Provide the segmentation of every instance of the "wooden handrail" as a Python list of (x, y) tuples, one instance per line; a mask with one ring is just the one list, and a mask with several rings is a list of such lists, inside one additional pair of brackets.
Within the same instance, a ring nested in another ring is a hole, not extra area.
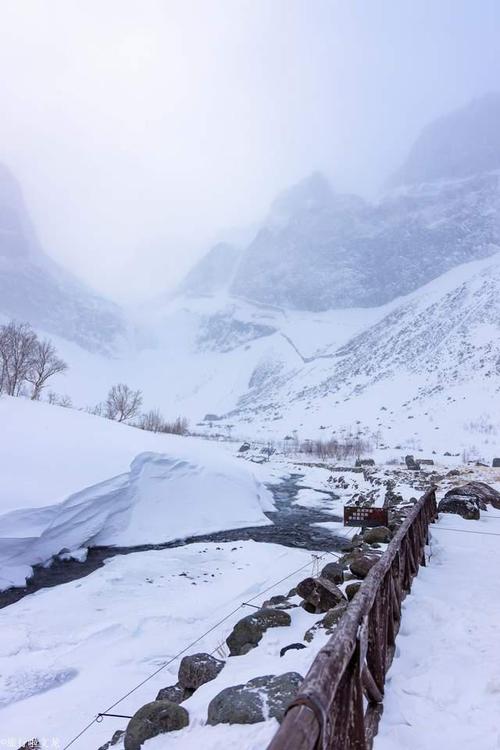
[(428, 527), (437, 515), (434, 485), (420, 498), (401, 525), (379, 561), (372, 567), (340, 621), (328, 643), (319, 651), (268, 750), (370, 750), (382, 711), (385, 676), (393, 657), (396, 637), (401, 619), (401, 606), (421, 563), (425, 565), (425, 546), (428, 540)]

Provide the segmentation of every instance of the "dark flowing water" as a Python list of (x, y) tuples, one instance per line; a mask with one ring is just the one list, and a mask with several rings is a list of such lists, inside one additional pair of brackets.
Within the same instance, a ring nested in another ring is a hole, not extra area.
[[(117, 547), (105, 546), (89, 548), (86, 561), (67, 560), (63, 561), (55, 559), (49, 567), (35, 566), (33, 576), (25, 587), (13, 588), (0, 593), (0, 608), (5, 607), (40, 589), (54, 586), (84, 577), (104, 565), (104, 561), (115, 556), (144, 551), (168, 549), (199, 542), (233, 542), (247, 540), (280, 544), (287, 546), (322, 551), (334, 551), (346, 546), (345, 538), (335, 535), (323, 528), (313, 525), (319, 523), (340, 520), (340, 518), (320, 508), (305, 508), (296, 503), (299, 490), (305, 488), (298, 484), (303, 475), (294, 474), (277, 484), (268, 486), (273, 495), (276, 509), (265, 514), (273, 523), (269, 525), (226, 530), (213, 533), (192, 536), (159, 544), (147, 544), (130, 547)], [(329, 500), (337, 498), (333, 493), (320, 491), (329, 496), (323, 504), (327, 505)]]

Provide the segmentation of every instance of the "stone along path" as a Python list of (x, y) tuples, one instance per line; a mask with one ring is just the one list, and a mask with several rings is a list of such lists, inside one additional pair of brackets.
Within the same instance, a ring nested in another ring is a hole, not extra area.
[(480, 521), (467, 521), (456, 515), (442, 515), (432, 531), (431, 558), (428, 567), (421, 569), (404, 604), (402, 624), (398, 637), (396, 656), (387, 677), (384, 711), (373, 750), (494, 750), (500, 747), (500, 511), (490, 507), (489, 512), (482, 512)]

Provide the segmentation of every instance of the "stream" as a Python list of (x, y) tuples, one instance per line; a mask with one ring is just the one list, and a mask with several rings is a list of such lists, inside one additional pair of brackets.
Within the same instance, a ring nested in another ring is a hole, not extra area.
[[(341, 521), (340, 517), (318, 507), (308, 508), (298, 505), (296, 501), (300, 489), (312, 489), (299, 484), (302, 474), (292, 474), (277, 485), (267, 485), (273, 496), (276, 510), (264, 513), (273, 523), (266, 526), (254, 526), (191, 536), (159, 544), (148, 544), (129, 547), (99, 546), (89, 548), (87, 557), (85, 561), (55, 559), (48, 567), (40, 565), (34, 567), (34, 574), (25, 587), (12, 588), (0, 593), (0, 608), (3, 608), (43, 588), (55, 586), (84, 577), (103, 566), (106, 560), (115, 556), (138, 552), (174, 548), (193, 543), (221, 542), (232, 542), (248, 540), (279, 544), (290, 547), (297, 547), (318, 551), (337, 551), (346, 545), (345, 537), (335, 535), (331, 532), (314, 524), (336, 521)], [(336, 499), (336, 494), (321, 489), (320, 494), (329, 496), (322, 505), (327, 505), (329, 499)]]

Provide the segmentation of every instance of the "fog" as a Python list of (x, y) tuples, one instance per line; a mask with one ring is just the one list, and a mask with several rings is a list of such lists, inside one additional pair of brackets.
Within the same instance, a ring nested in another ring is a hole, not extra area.
[(335, 188), (375, 197), (426, 122), (487, 91), (500, 89), (500, 3), (496, 0), (341, 0), (42, 0), (0, 0), (0, 160), (9, 166), (22, 185), (28, 207), (46, 252), (100, 291), (123, 301), (149, 297), (173, 287), (193, 262), (219, 238), (244, 236), (263, 216), (276, 193), (316, 169), (326, 172)]

